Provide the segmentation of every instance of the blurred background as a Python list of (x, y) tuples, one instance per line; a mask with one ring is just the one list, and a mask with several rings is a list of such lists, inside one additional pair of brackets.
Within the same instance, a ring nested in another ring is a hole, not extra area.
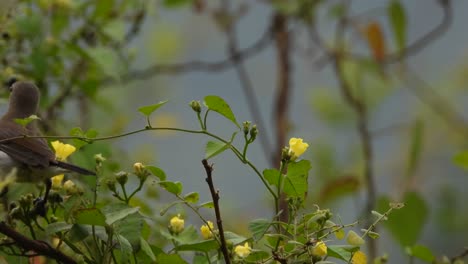
[[(0, 77), (5, 83), (12, 77), (34, 81), (42, 90), (41, 113), (43, 130), (50, 135), (69, 135), (71, 128), (94, 129), (101, 137), (143, 128), (146, 124), (145, 117), (136, 111), (139, 107), (165, 100), (170, 101), (150, 118), (154, 126), (198, 129), (197, 117), (187, 104), (192, 100), (202, 100), (207, 95), (218, 95), (229, 103), (239, 122), (249, 120), (258, 125), (260, 132), (257, 140), (249, 150), (248, 158), (261, 169), (278, 166), (278, 154), (290, 137), (301, 137), (311, 145), (304, 157), (312, 161), (308, 197), (310, 207), (330, 208), (345, 223), (364, 218), (369, 195), (366, 167), (371, 166), (375, 194), (373, 208), (385, 208), (386, 201), (406, 202), (407, 207), (394, 217), (401, 217), (379, 229), (383, 234), (379, 242), (379, 254), (388, 253), (393, 264), (405, 257), (404, 246), (423, 243), (437, 255), (456, 256), (468, 243), (467, 167), (468, 111), (467, 16), (468, 2), (443, 0), (383, 1), (361, 0), (228, 1), (178, 0), (153, 1), (131, 0), (74, 1), (67, 0), (11, 1), (3, 0), (0, 27)], [(108, 175), (121, 169), (130, 170), (134, 162), (153, 164), (165, 170), (169, 180), (183, 182), (185, 192), (198, 191), (203, 201), (210, 198), (201, 162), (208, 139), (198, 135), (161, 131), (143, 133), (84, 146), (72, 158), (75, 163), (92, 166), (92, 154), (101, 153), (108, 159)], [(231, 154), (227, 152), (215, 158), (215, 183), (220, 191), (224, 218), (229, 228), (247, 234), (246, 224), (256, 218), (273, 216), (272, 203), (260, 180)], [(221, 117), (210, 115), (208, 130), (229, 139), (236, 127)], [(152, 200), (151, 190), (139, 199), (148, 201), (148, 212), (159, 218), (159, 210), (172, 198), (162, 193)], [(343, 93), (342, 80), (348, 84), (354, 101)], [(1, 111), (6, 109), (7, 89), (3, 89)], [(371, 144), (370, 156), (363, 155), (364, 144)], [(362, 120), (367, 134), (365, 138), (358, 126)], [(341, 59), (341, 71), (337, 70), (335, 62)]]

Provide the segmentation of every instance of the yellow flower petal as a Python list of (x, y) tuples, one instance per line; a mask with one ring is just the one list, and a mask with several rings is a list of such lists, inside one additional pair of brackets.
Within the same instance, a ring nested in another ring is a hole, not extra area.
[(289, 148), (296, 158), (300, 156), (306, 151), (309, 146), (307, 143), (303, 142), (303, 139), (301, 138), (291, 138), (289, 141)]
[(212, 229), (213, 231), (214, 229), (214, 225), (211, 221), (207, 221), (207, 225), (203, 225), (200, 227), (200, 231), (203, 238), (205, 239), (209, 239), (213, 237)]
[(54, 148), (57, 159), (64, 161), (69, 155), (76, 151), (76, 149), (73, 145), (67, 144), (65, 144), (57, 140), (58, 141), (55, 141), (51, 142), (52, 147)]
[(169, 227), (171, 231), (177, 234), (178, 234), (184, 230), (184, 219), (180, 218), (180, 214), (177, 215), (170, 219), (170, 223)]
[(325, 243), (323, 241), (319, 241), (312, 250), (312, 253), (313, 255), (321, 257), (327, 255), (327, 247)]
[(57, 190), (61, 188), (62, 186), (62, 182), (64, 178), (64, 174), (59, 174), (61, 175), (57, 175), (51, 178), (52, 184), (52, 189)]
[(358, 251), (354, 253), (352, 259), (352, 264), (367, 264), (367, 256), (362, 251)]
[(251, 251), (251, 247), (249, 245), (247, 241), (243, 246), (241, 245), (236, 246), (234, 250), (237, 256), (241, 258), (245, 258), (250, 255)]

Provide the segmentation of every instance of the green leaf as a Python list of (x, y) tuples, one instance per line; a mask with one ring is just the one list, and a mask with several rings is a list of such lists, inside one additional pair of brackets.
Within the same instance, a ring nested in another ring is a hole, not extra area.
[(265, 263), (264, 259), (270, 258), (271, 254), (265, 251), (257, 250), (252, 250), (251, 254), (246, 258), (246, 261), (249, 263)]
[(204, 99), (204, 103), (207, 107), (208, 109), (216, 112), (227, 118), (227, 119), (231, 121), (239, 128), (241, 128), (240, 127), (236, 120), (235, 116), (232, 111), (229, 105), (220, 97), (213, 95), (209, 95), (211, 96), (206, 96)]
[(199, 194), (196, 192), (191, 192), (189, 193), (184, 196), (184, 200), (189, 203), (197, 203), (199, 200)]
[(30, 123), (35, 120), (40, 120), (40, 118), (36, 115), (31, 115), (31, 116), (24, 118), (21, 119), (19, 118), (14, 119), (14, 122), (24, 127), (25, 127)]
[(130, 207), (128, 208), (124, 208), (117, 211), (107, 213), (105, 216), (106, 218), (106, 223), (109, 225), (111, 225), (117, 221), (118, 221), (132, 214), (138, 213), (139, 209), (138, 207)]
[(161, 181), (158, 184), (167, 191), (176, 195), (180, 195), (182, 191), (182, 187), (183, 189), (181, 182), (162, 181)]
[(227, 231), (225, 232), (224, 233), (226, 241), (228, 241), (234, 245), (237, 245), (243, 243), (248, 239), (244, 237), (232, 232)]
[(249, 230), (252, 234), (253, 238), (257, 241), (260, 240), (267, 231), (271, 225), (271, 221), (267, 219), (256, 219), (252, 221), (251, 221), (248, 226)]
[(133, 251), (132, 245), (130, 243), (124, 236), (117, 234), (115, 237), (120, 247), (119, 248), (119, 252), (121, 257), (120, 262), (121, 263), (128, 263), (128, 262), (132, 255)]
[(214, 204), (213, 201), (207, 201), (209, 202), (205, 202), (197, 206), (199, 207), (202, 208), (200, 207), (207, 208), (214, 208)]
[[(383, 222), (384, 226), (388, 229), (395, 239), (403, 246), (413, 245), (417, 241), (426, 222), (429, 214), (428, 208), (425, 202), (417, 192), (407, 192), (404, 196), (403, 203), (406, 205), (401, 209), (392, 211), (387, 221)], [(378, 211), (383, 212), (387, 210), (391, 200), (387, 197), (380, 197), (378, 200)]]
[(467, 150), (459, 153), (454, 156), (453, 160), (455, 164), (466, 170), (468, 170), (468, 150)]
[(175, 200), (177, 201), (174, 201), (170, 203), (163, 207), (160, 211), (160, 215), (163, 216), (169, 209), (178, 204), (183, 203), (183, 201)]
[(222, 142), (208, 141), (206, 145), (205, 152), (205, 159), (209, 159), (223, 152), (227, 149), (229, 148), (229, 144), (226, 144)]
[(434, 263), (435, 259), (435, 257), (432, 252), (428, 247), (421, 245), (415, 245), (411, 247), (406, 247), (406, 249), (405, 250), (408, 255), (411, 256), (418, 258), (428, 263)]
[(326, 182), (324, 186), (321, 189), (319, 196), (319, 200), (321, 203), (325, 203), (333, 201), (346, 196), (354, 194), (360, 189), (361, 185), (360, 181), (357, 177), (350, 175), (351, 176), (346, 176), (334, 178)]
[(168, 102), (168, 100), (164, 101), (162, 101), (158, 103), (151, 105), (145, 106), (138, 108), (138, 111), (144, 115), (148, 117), (150, 115), (159, 108)]
[(69, 230), (74, 226), (65, 222), (56, 222), (48, 225), (45, 230), (47, 235), (52, 235), (58, 232)]
[(179, 251), (196, 251), (207, 252), (213, 250), (215, 250), (219, 248), (218, 242), (216, 240), (210, 239), (212, 240), (207, 240), (200, 242), (185, 244), (181, 245), (176, 248)]
[(274, 169), (265, 169), (263, 172), (263, 176), (265, 179), (270, 185), (277, 186), (279, 181), (280, 173), (278, 170)]
[(408, 176), (412, 176), (419, 162), (420, 157), (422, 150), (424, 135), (424, 123), (421, 121), (416, 121), (411, 131), (411, 141), (408, 160), (407, 171)]
[(73, 212), (73, 216), (76, 224), (87, 225), (105, 226), (106, 224), (106, 218), (102, 212), (97, 208), (86, 208), (84, 209), (80, 209)]
[(188, 5), (189, 5), (194, 1), (192, 0), (164, 0), (163, 3), (165, 7), (171, 8), (175, 8), (182, 7)]
[(123, 65), (119, 58), (115, 52), (112, 48), (108, 47), (100, 46), (102, 47), (91, 47), (86, 50), (88, 55), (96, 64), (102, 71), (105, 74), (116, 79), (119, 79), (121, 74), (124, 70)]
[(299, 197), (303, 198), (308, 188), (308, 173), (311, 167), (310, 161), (306, 160), (302, 160), (298, 162), (292, 162), (288, 164), (288, 168), (286, 176), (284, 180), (284, 187), (283, 191), (290, 197)]
[(331, 245), (327, 246), (327, 253), (329, 257), (332, 257), (340, 259), (347, 262), (351, 259), (352, 254), (355, 250), (359, 248), (360, 247), (355, 247), (347, 245)]
[(405, 10), (401, 2), (397, 0), (393, 0), (388, 7), (388, 15), (393, 32), (397, 47), (400, 52), (405, 48), (406, 41), (406, 37), (407, 21)]
[(156, 260), (156, 256), (155, 256), (153, 251), (152, 251), (151, 247), (146, 240), (141, 237), (140, 236), (140, 241), (141, 249), (151, 260), (151, 261), (155, 262)]
[(157, 256), (157, 263), (166, 264), (187, 264), (187, 263), (180, 255), (176, 254), (168, 254), (162, 253), (158, 255)]
[(166, 176), (165, 172), (161, 169), (157, 167), (148, 165), (146, 165), (145, 168), (153, 175), (159, 178), (161, 182), (166, 180)]
[(68, 234), (70, 241), (74, 243), (79, 242), (83, 240), (89, 236), (89, 232), (88, 231), (84, 226), (76, 224), (74, 224), (70, 230), (70, 231)]

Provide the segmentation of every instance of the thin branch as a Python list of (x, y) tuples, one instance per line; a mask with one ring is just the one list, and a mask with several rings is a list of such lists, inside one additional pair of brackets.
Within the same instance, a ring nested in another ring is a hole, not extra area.
[[(244, 61), (254, 56), (264, 50), (271, 42), (271, 33), (268, 29), (254, 44), (242, 50), (240, 50), (224, 59), (217, 61), (211, 62), (196, 60), (183, 63), (167, 64), (156, 64), (145, 69), (135, 70), (121, 76), (119, 83), (129, 83), (138, 80), (145, 80), (153, 77), (157, 75), (168, 74), (182, 74), (192, 72), (205, 72), (216, 73), (224, 71), (228, 69), (234, 65), (235, 61)], [(113, 79), (108, 78), (101, 81), (101, 85), (108, 85), (117, 82)]]
[(221, 244), (221, 250), (223, 254), (225, 261), (226, 264), (230, 264), (231, 263), (228, 250), (227, 247), (226, 241), (224, 236), (224, 232), (220, 210), (219, 203), (220, 196), (219, 195), (219, 190), (215, 190), (215, 189), (212, 177), (213, 165), (208, 164), (208, 160), (204, 159), (203, 158), (202, 163), (207, 175), (206, 181), (209, 187), (211, 196), (212, 196), (215, 213), (217, 225), (219, 232)]
[(459, 112), (455, 108), (453, 104), (445, 100), (441, 95), (436, 92), (436, 89), (432, 88), (429, 83), (428, 83), (418, 76), (416, 72), (406, 65), (401, 72), (401, 78), (409, 84), (405, 87), (415, 94), (421, 102), (425, 104), (449, 126), (459, 133), (463, 137), (468, 137), (468, 124), (466, 118)]
[(15, 241), (16, 245), (26, 251), (34, 251), (38, 255), (46, 256), (46, 257), (54, 259), (59, 263), (72, 264), (78, 263), (72, 259), (68, 256), (50, 246), (46, 242), (38, 240), (33, 240), (19, 233), (13, 229), (9, 227), (3, 220), (0, 224), (0, 233), (1, 233), (9, 237)]

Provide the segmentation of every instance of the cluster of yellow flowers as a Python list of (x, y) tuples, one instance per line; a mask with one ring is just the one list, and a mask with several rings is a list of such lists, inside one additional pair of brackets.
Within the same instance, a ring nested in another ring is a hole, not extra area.
[[(76, 151), (76, 149), (73, 145), (67, 144), (65, 144), (57, 140), (57, 141), (50, 142), (56, 154), (56, 158), (61, 161), (65, 161), (67, 158), (69, 156)], [(67, 180), (63, 185), (63, 189), (69, 194), (73, 194), (79, 192), (78, 188), (74, 182), (70, 180)], [(62, 183), (64, 178), (64, 174), (60, 174), (55, 176), (51, 178), (52, 184), (52, 188), (56, 190), (58, 190), (62, 188)]]

